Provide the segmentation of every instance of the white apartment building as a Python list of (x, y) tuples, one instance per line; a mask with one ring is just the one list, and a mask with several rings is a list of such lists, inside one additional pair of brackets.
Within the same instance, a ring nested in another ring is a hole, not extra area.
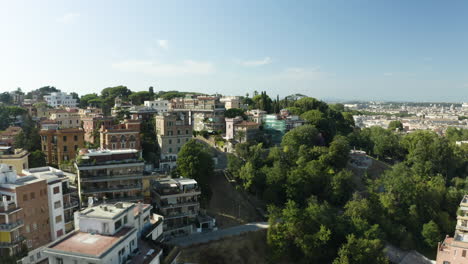
[(72, 96), (62, 92), (54, 92), (49, 95), (44, 96), (44, 100), (46, 101), (49, 106), (54, 107), (60, 106), (71, 107), (76, 107), (77, 105), (77, 100), (73, 98), (72, 97)]
[[(156, 215), (150, 216), (151, 205), (147, 204), (139, 204), (123, 202), (119, 202), (115, 204), (102, 204), (98, 206), (92, 206), (92, 199), (87, 203), (91, 206), (79, 212), (75, 212), (75, 222), (79, 229), (60, 239), (49, 245), (44, 251), (50, 264), (61, 264), (70, 263), (83, 264), (94, 263), (109, 264), (132, 263), (143, 263), (160, 264), (159, 260), (162, 253), (162, 249), (146, 244), (147, 242), (139, 238), (146, 237), (157, 238), (162, 232), (162, 218)], [(141, 254), (134, 254), (139, 250)]]
[(171, 110), (171, 103), (167, 100), (159, 99), (155, 99), (157, 100), (149, 101), (144, 101), (144, 106), (152, 109), (157, 110), (158, 113), (167, 112)]

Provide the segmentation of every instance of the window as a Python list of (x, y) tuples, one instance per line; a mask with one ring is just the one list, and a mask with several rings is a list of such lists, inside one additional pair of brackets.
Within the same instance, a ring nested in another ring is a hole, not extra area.
[(169, 153), (172, 153), (172, 148), (169, 148)]
[(28, 199), (28, 198), (27, 194), (24, 194), (23, 197), (23, 201), (27, 201)]
[(126, 214), (123, 219), (123, 223), (124, 225), (127, 224), (128, 221), (127, 216)]
[[(78, 141), (78, 136), (76, 134), (74, 137), (74, 141)], [(77, 119), (77, 121), (78, 121), (78, 120)]]
[(115, 230), (118, 230), (122, 225), (122, 219), (121, 219), (115, 222)]
[(53, 194), (56, 194), (60, 192), (60, 188), (61, 187), (57, 186), (53, 188)]
[(180, 143), (180, 138), (178, 138), (177, 141), (177, 143)]
[(74, 150), (77, 151), (78, 149), (78, 145), (74, 145)]
[(462, 253), (462, 257), (466, 257), (466, 250), (463, 250)]
[(168, 142), (170, 144), (172, 144), (172, 139), (169, 139)]
[(55, 222), (58, 223), (62, 222), (62, 215), (57, 216), (55, 218)]
[(179, 129), (178, 131), (177, 129), (177, 134), (180, 135), (181, 134)]
[(56, 258), (56, 263), (59, 264), (64, 264), (63, 259), (61, 258)]
[(67, 150), (67, 146), (63, 146), (63, 151), (66, 152)]
[(186, 133), (187, 134), (189, 134), (189, 130), (187, 128)]
[(57, 236), (57, 237), (61, 237), (63, 234), (63, 229), (61, 229), (56, 232)]
[(30, 231), (30, 226), (28, 225), (26, 225), (25, 230), (26, 228), (26, 233), (29, 233)]
[(33, 230), (36, 231), (37, 229), (37, 224), (35, 221), (33, 224)]
[(67, 140), (67, 136), (63, 136), (63, 141), (66, 142)]
[(35, 199), (35, 192), (31, 192), (30, 195), (30, 199)]
[(34, 255), (32, 255), (28, 258), (30, 258), (30, 262), (34, 262)]
[(61, 203), (62, 202), (58, 201), (54, 203), (54, 209), (60, 208), (61, 207)]
[(39, 260), (41, 258), (41, 254), (39, 251), (36, 255), (37, 259)]
[(443, 264), (450, 264), (450, 262), (448, 261), (443, 261)]

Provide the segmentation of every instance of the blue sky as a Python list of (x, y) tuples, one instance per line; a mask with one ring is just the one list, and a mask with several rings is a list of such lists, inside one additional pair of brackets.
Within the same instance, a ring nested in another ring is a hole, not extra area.
[(178, 90), (235, 95), (265, 90), (272, 96), (301, 93), (320, 98), (425, 101), (468, 101), (468, 1), (392, 0), (363, 0), (245, 1), (241, 0), (185, 1), (42, 1), (0, 0), (0, 91), (12, 90), (19, 86), (26, 91), (50, 84), (64, 91), (82, 94), (97, 92), (106, 87), (123, 84), (136, 91), (154, 86), (156, 90)]

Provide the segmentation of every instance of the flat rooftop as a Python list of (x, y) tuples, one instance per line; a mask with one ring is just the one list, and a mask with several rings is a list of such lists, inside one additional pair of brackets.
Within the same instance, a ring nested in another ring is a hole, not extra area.
[(93, 149), (88, 149), (88, 152), (83, 155), (90, 156), (103, 156), (115, 154), (125, 154), (136, 153), (139, 151), (135, 149), (127, 149), (111, 150), (105, 149), (101, 150)]
[(108, 250), (112, 247), (117, 244), (123, 239), (132, 233), (137, 231), (133, 228), (124, 227), (118, 232), (114, 235), (110, 236), (88, 233), (77, 231), (71, 235), (56, 243), (50, 246), (49, 249), (74, 254), (81, 254), (98, 257), (104, 254)]
[[(85, 210), (80, 211), (80, 217), (98, 218), (105, 219), (112, 219), (129, 210), (133, 210), (134, 216), (138, 216), (139, 212), (138, 204), (127, 202), (119, 202), (115, 204), (103, 204), (89, 208), (83, 209)], [(141, 204), (143, 212), (150, 208), (150, 204)]]

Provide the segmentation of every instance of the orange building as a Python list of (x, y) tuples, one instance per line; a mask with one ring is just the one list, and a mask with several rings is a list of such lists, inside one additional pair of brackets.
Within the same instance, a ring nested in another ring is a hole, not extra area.
[(120, 149), (132, 149), (141, 150), (140, 135), (140, 122), (136, 120), (126, 120), (121, 124), (116, 125), (109, 127), (101, 126), (100, 133), (100, 147), (103, 149), (109, 149), (113, 150)]
[(41, 147), (42, 151), (46, 154), (46, 160), (47, 164), (52, 165), (60, 165), (64, 161), (71, 160), (75, 158), (79, 149), (84, 147), (84, 132), (82, 128), (59, 129), (52, 126), (43, 126), (40, 132), (41, 140)]

